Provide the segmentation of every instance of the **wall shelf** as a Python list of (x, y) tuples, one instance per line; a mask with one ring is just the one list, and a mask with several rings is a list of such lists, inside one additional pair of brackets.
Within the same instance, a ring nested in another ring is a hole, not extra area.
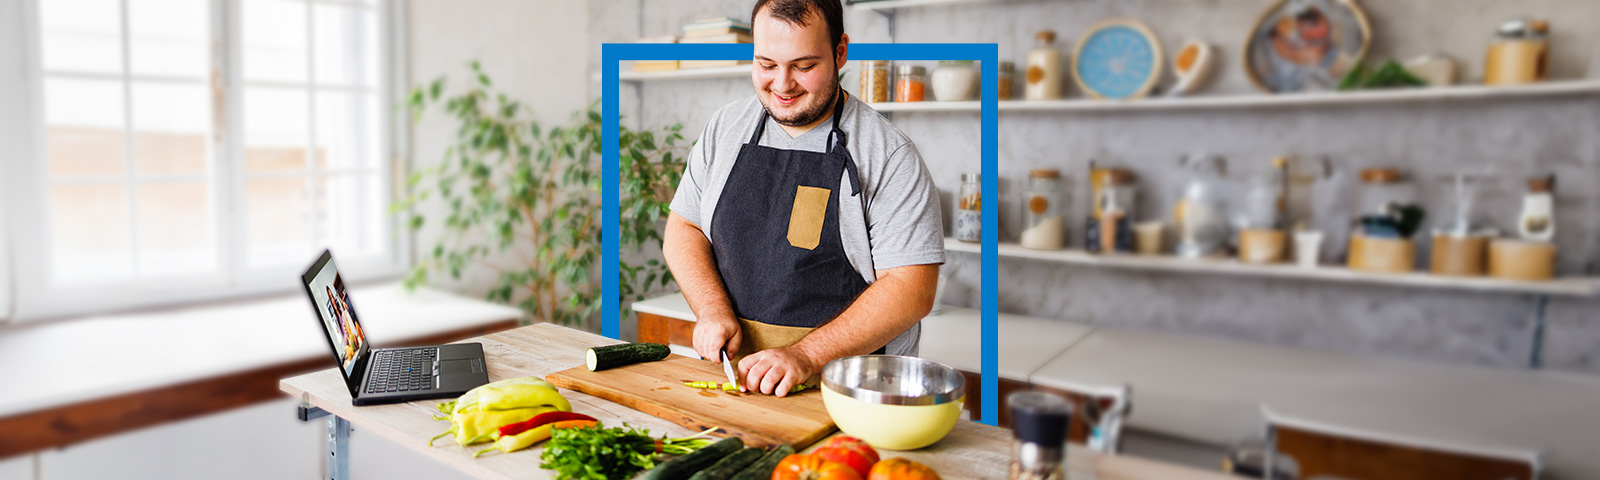
[[(999, 101), (999, 111), (1081, 112), (1288, 107), (1365, 105), (1372, 104), (1486, 100), (1513, 98), (1532, 98), (1548, 96), (1579, 95), (1600, 96), (1600, 80), (1575, 80), (1530, 85), (1493, 87), (1477, 85), (1414, 89), (1401, 89), (1273, 95), (1261, 94), (1219, 95), (1120, 101), (1088, 99), (1078, 99), (1047, 101)], [(882, 112), (976, 112), (980, 110), (980, 101), (956, 101), (948, 102), (930, 101), (902, 103), (874, 103), (872, 107)]]
[[(1001, 242), (998, 255), (1002, 258), (1038, 260), (1099, 267), (1181, 273), (1220, 274), (1269, 278), (1283, 278), (1350, 283), (1486, 292), (1513, 293), (1576, 297), (1588, 297), (1600, 294), (1600, 277), (1570, 277), (1541, 282), (1507, 280), (1484, 277), (1452, 277), (1433, 275), (1422, 272), (1395, 274), (1362, 272), (1331, 265), (1306, 268), (1288, 264), (1259, 265), (1242, 263), (1232, 259), (1181, 259), (1171, 256), (1146, 256), (1125, 254), (1099, 255), (1072, 249), (1051, 251), (1031, 250), (1014, 243)], [(945, 242), (946, 251), (981, 254), (981, 245), (947, 238)]]
[(697, 68), (649, 72), (634, 72), (630, 70), (619, 71), (618, 80), (626, 82), (662, 81), (669, 80), (687, 80), (702, 79), (750, 77), (752, 65), (737, 65), (725, 67)]

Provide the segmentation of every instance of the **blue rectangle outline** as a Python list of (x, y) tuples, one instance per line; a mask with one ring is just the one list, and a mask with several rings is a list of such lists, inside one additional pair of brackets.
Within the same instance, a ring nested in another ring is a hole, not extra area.
[[(602, 269), (602, 336), (619, 339), (620, 314), (618, 275), (619, 247), (619, 210), (618, 167), (620, 62), (631, 60), (748, 60), (754, 57), (751, 44), (627, 44), (605, 43), (602, 47), (601, 71), (603, 147), (602, 184), (606, 190), (602, 199), (603, 228)], [(988, 199), (998, 198), (998, 93), (998, 44), (864, 44), (849, 44), (848, 57), (853, 60), (929, 61), (942, 60), (975, 60), (981, 64), (981, 196)], [(999, 408), (998, 387), (998, 235), (983, 235), (981, 246), (982, 279), (981, 284), (981, 424), (997, 425)], [(998, 232), (998, 212), (994, 207), (982, 210), (982, 222), (988, 232)]]

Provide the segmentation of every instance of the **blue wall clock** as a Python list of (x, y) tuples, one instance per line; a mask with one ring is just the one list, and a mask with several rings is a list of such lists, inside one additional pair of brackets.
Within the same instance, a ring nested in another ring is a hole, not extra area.
[(1123, 100), (1141, 98), (1148, 94), (1160, 77), (1163, 61), (1160, 43), (1151, 30), (1138, 21), (1129, 19), (1112, 19), (1097, 23), (1079, 39), (1073, 61), (1074, 79), (1081, 89), (1094, 98)]

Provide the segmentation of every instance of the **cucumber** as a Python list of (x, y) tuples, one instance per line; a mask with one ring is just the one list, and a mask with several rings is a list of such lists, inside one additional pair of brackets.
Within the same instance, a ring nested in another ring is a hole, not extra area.
[(741, 471), (729, 480), (770, 480), (778, 464), (788, 456), (796, 452), (790, 445), (780, 445), (767, 453)]
[(591, 371), (598, 371), (638, 363), (662, 360), (670, 354), (670, 350), (666, 345), (653, 343), (632, 343), (590, 348), (587, 352), (587, 368)]
[(743, 441), (737, 437), (729, 437), (695, 451), (663, 463), (641, 475), (638, 480), (685, 480), (694, 474), (723, 458), (743, 448)]
[(728, 455), (709, 467), (691, 476), (688, 480), (726, 480), (763, 456), (765, 452), (758, 448), (746, 448), (732, 454)]

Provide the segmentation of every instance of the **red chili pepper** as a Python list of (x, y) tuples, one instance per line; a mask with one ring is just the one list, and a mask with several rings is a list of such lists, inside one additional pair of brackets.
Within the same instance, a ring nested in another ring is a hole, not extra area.
[(498, 428), (499, 435), (503, 437), (515, 435), (542, 425), (560, 421), (579, 420), (597, 421), (597, 419), (587, 415), (571, 412), (561, 412), (557, 411), (543, 413), (524, 421), (504, 425)]

